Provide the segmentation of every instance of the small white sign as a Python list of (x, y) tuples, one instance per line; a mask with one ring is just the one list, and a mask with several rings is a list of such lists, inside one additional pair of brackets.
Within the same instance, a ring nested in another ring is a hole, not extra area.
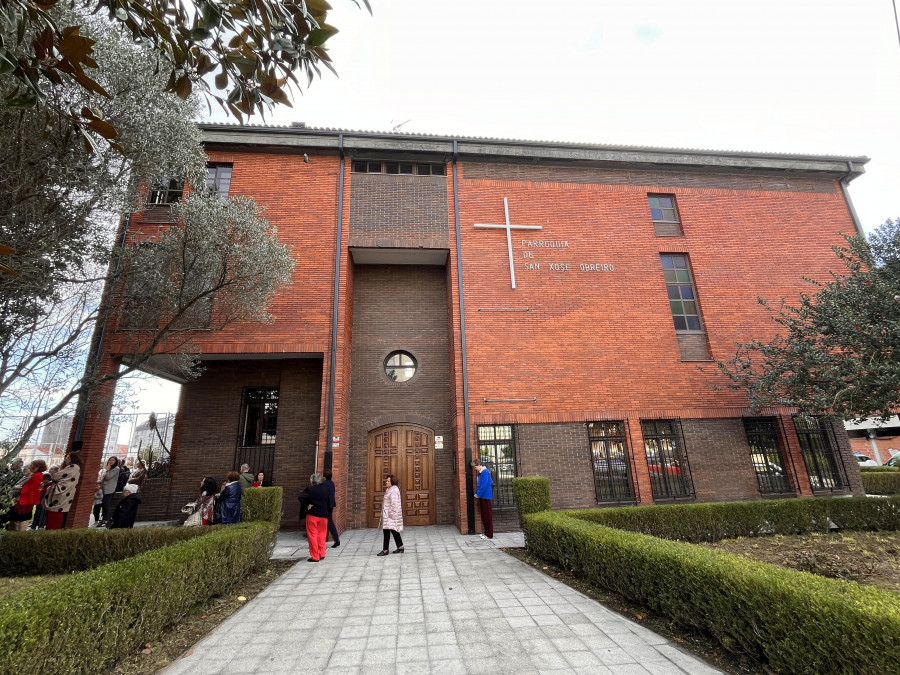
[(436, 440), (435, 445), (435, 449), (443, 449), (444, 445), (443, 442), (437, 442)]
[(444, 441), (443, 436), (435, 436), (434, 439), (436, 443), (439, 443)]
[(340, 441), (340, 437), (338, 436), (333, 436), (333, 441), (334, 443), (338, 443)]

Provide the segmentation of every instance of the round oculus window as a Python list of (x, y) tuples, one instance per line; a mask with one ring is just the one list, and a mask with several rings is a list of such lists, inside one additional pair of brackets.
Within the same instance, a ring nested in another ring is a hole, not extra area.
[(404, 382), (409, 380), (415, 375), (417, 368), (417, 363), (414, 357), (410, 353), (403, 351), (395, 351), (390, 354), (385, 361), (384, 367), (386, 375), (392, 380), (396, 382)]

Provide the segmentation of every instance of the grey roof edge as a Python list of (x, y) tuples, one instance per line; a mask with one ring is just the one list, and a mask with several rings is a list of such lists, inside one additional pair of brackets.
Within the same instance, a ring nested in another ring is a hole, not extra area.
[(343, 136), (343, 147), (350, 154), (405, 153), (415, 155), (453, 155), (453, 141), (457, 142), (459, 156), (508, 161), (568, 163), (591, 165), (696, 169), (720, 171), (766, 171), (828, 174), (849, 181), (864, 173), (863, 167), (870, 159), (864, 156), (840, 156), (644, 147), (480, 138), (292, 127), (200, 123), (204, 143), (304, 150), (337, 151), (339, 136)]

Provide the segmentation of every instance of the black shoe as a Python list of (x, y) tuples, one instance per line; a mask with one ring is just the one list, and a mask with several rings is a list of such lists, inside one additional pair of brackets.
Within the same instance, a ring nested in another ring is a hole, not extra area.
[(340, 541), (337, 541), (332, 544), (331, 548), (336, 548), (340, 546)]
[(404, 553), (404, 549), (405, 550), (403, 546), (401, 546), (399, 547), (393, 551), (394, 554), (399, 553)]
[(314, 559), (310, 557), (310, 558), (307, 559), (307, 562), (318, 562), (319, 560)]
[(389, 552), (388, 550), (384, 550), (376, 554), (378, 557), (385, 556), (389, 554)]

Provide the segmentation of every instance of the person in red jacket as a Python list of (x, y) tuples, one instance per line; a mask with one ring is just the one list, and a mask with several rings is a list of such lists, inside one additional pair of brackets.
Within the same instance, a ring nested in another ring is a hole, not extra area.
[(47, 469), (46, 461), (38, 459), (31, 462), (28, 469), (30, 475), (22, 486), (18, 501), (13, 507), (10, 513), (10, 520), (14, 529), (23, 531), (27, 529), (28, 521), (30, 521), (35, 507), (41, 500), (40, 486), (44, 479), (44, 473)]

